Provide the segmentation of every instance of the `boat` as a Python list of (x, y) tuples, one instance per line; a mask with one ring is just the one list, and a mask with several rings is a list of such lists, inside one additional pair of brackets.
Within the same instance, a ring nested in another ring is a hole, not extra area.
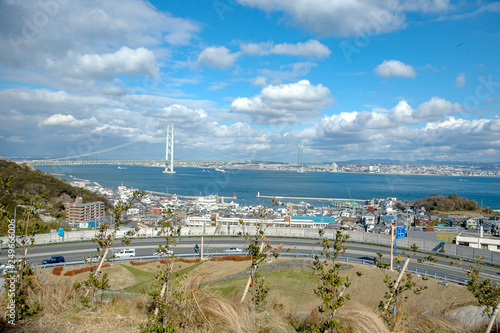
[(128, 169), (128, 167), (126, 167), (118, 166), (118, 169)]
[(215, 171), (218, 172), (228, 174), (232, 173), (230, 172), (220, 168), (216, 168)]

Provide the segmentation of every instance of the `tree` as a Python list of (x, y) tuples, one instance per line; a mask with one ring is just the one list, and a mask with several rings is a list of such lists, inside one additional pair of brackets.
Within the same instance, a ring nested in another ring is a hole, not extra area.
[[(263, 260), (270, 256), (277, 258), (279, 255), (279, 251), (283, 246), (283, 244), (273, 247), (270, 243), (270, 239), (265, 236), (265, 231), (269, 225), (262, 220), (268, 216), (266, 207), (262, 207), (259, 211), (253, 212), (261, 218), (256, 224), (255, 232), (253, 235), (248, 232), (239, 232), (238, 234), (244, 238), (248, 243), (247, 249), (252, 261), (250, 269), (250, 275), (241, 299), (239, 303), (243, 303), (250, 288), (252, 292), (251, 296), (253, 308), (257, 311), (262, 311), (267, 303), (267, 297), (269, 290), (269, 282), (259, 273), (259, 266)], [(243, 227), (243, 220), (239, 222)], [(275, 205), (275, 201), (273, 199), (273, 205)]]
[(484, 312), (491, 318), (486, 333), (490, 332), (499, 310), (500, 306), (500, 285), (492, 283), (491, 279), (484, 279), (480, 277), (481, 269), (481, 257), (478, 256), (474, 264), (469, 266), (466, 270), (466, 276), (470, 279), (467, 283), (467, 288), (474, 296), (480, 305), (485, 306)]
[[(88, 279), (82, 282), (75, 282), (74, 287), (77, 291), (81, 291), (83, 295), (81, 295), (83, 303), (89, 304), (95, 300), (95, 294), (97, 290), (106, 290), (109, 286), (109, 281), (106, 274), (101, 275), (104, 262), (107, 258), (109, 251), (113, 245), (121, 226), (124, 224), (124, 216), (126, 212), (131, 206), (134, 200), (144, 195), (146, 193), (137, 191), (133, 195), (131, 201), (128, 203), (119, 202), (112, 210), (113, 218), (113, 226), (104, 223), (99, 226), (99, 231), (92, 241), (98, 245), (96, 253), (92, 255), (90, 261), (96, 258), (100, 261), (96, 269), (90, 271)], [(130, 237), (136, 234), (139, 228), (135, 228), (126, 232), (121, 239), (121, 243), (128, 246), (131, 242)]]
[(316, 328), (323, 332), (334, 332), (339, 330), (339, 324), (335, 317), (335, 311), (344, 305), (345, 300), (349, 300), (349, 294), (344, 295), (345, 290), (350, 286), (349, 278), (340, 276), (340, 272), (341, 264), (337, 262), (338, 256), (345, 253), (346, 248), (343, 244), (347, 241), (348, 235), (344, 234), (340, 231), (336, 232), (335, 240), (331, 241), (326, 237), (324, 229), (318, 229), (321, 240), (320, 244), (323, 248), (322, 255), (325, 259), (321, 260), (317, 254), (313, 264), (313, 270), (319, 281), (318, 285), (314, 291), (315, 295), (322, 300), (322, 304), (318, 308), (319, 312), (326, 314), (326, 319), (319, 323)]
[[(168, 253), (172, 251), (170, 255), (170, 260), (165, 260), (158, 265), (158, 270), (155, 276), (155, 282), (148, 293), (152, 301), (152, 306), (153, 312), (148, 314), (148, 323), (141, 326), (141, 332), (175, 332), (178, 327), (182, 326), (182, 314), (174, 309), (174, 304), (173, 300), (169, 295), (170, 291), (169, 288), (172, 283), (172, 273), (174, 261), (174, 253), (171, 249), (180, 241), (181, 231), (181, 226), (174, 226), (174, 215), (170, 208), (163, 210), (162, 219), (156, 228), (157, 234), (165, 240), (165, 245), (161, 245), (156, 249), (157, 253)], [(181, 291), (177, 291), (176, 298), (182, 298)]]
[[(406, 318), (406, 314), (403, 310), (403, 303), (409, 299), (409, 292), (413, 292), (415, 295), (419, 295), (428, 286), (418, 286), (416, 282), (413, 279), (413, 275), (406, 270), (410, 261), (413, 256), (417, 252), (418, 248), (414, 243), (411, 248), (413, 253), (408, 255), (405, 263), (402, 268), (399, 267), (395, 270), (399, 272), (398, 278), (394, 279), (387, 272), (385, 273), (384, 282), (388, 290), (386, 291), (384, 296), (385, 300), (380, 300), (379, 309), (384, 320), (391, 330), (392, 331), (396, 331), (401, 323)], [(377, 252), (378, 258), (374, 258), (375, 265), (383, 271), (387, 271), (391, 264), (383, 261), (383, 255), (379, 252)], [(419, 257), (418, 261), (420, 263), (426, 260), (433, 261), (437, 261), (430, 255), (423, 259)], [(395, 259), (400, 264), (401, 262), (401, 255)], [(424, 280), (427, 278), (423, 277), (421, 278)]]
[[(40, 310), (41, 306), (38, 302), (34, 302), (30, 300), (30, 296), (34, 291), (33, 280), (35, 276), (31, 263), (27, 261), (29, 248), (34, 242), (34, 236), (37, 230), (37, 224), (33, 223), (36, 217), (36, 212), (40, 205), (33, 201), (30, 205), (25, 205), (21, 207), (20, 218), (16, 220), (8, 220), (4, 213), (1, 218), (9, 224), (8, 265), (6, 270), (4, 288), (9, 299), (9, 304), (7, 309), (10, 311), (9, 306), (15, 311), (7, 315), (10, 324), (14, 324), (16, 320), (21, 320), (29, 317), (35, 314)], [(22, 247), (22, 254), (19, 259), (16, 248)]]

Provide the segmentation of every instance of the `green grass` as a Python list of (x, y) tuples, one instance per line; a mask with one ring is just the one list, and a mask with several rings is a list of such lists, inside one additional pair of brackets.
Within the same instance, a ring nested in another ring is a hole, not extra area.
[(138, 283), (132, 286), (128, 287), (123, 290), (133, 292), (138, 292), (144, 289), (148, 289), (151, 284), (154, 280), (154, 274), (152, 273), (141, 270), (134, 267), (124, 266), (126, 265), (121, 264), (121, 266), (125, 268), (133, 274), (135, 278), (139, 281)]
[[(155, 281), (155, 274), (153, 273), (147, 272), (137, 268), (123, 265), (120, 265), (125, 268), (132, 273), (139, 282), (136, 284), (123, 289), (124, 291), (133, 292), (140, 292), (143, 290), (148, 290)], [(190, 271), (202, 264), (203, 263), (197, 263), (197, 264), (186, 267), (178, 271), (173, 274), (173, 278), (176, 279), (186, 274)]]
[(217, 283), (210, 285), (208, 289), (212, 292), (220, 295), (225, 298), (229, 298), (236, 293), (235, 292), (239, 290), (243, 290), (247, 282), (248, 277), (239, 277), (225, 282)]
[[(291, 299), (298, 294), (303, 294), (312, 295), (313, 289), (317, 284), (317, 279), (311, 270), (295, 269), (283, 269), (265, 273), (261, 273), (270, 284), (269, 286), (271, 291), (277, 293), (281, 296)], [(209, 290), (219, 294), (220, 295), (225, 298), (229, 298), (238, 292), (243, 290), (248, 280), (248, 276), (243, 276), (229, 281), (212, 284), (209, 286)], [(296, 301), (300, 303), (300, 298)]]
[(437, 233), (436, 231), (436, 236), (437, 240), (442, 240), (446, 242), (450, 241), (449, 240), (449, 239), (452, 240), (457, 237), (457, 233), (438, 232)]
[(202, 264), (204, 263), (202, 262), (200, 262), (193, 265), (188, 266), (178, 271), (174, 272), (174, 278), (177, 278), (185, 274), (186, 274), (192, 270), (196, 268)]

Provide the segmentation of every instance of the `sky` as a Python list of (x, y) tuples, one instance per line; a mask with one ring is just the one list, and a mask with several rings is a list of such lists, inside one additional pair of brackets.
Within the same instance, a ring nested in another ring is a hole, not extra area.
[(131, 159), (158, 159), (165, 157), (166, 124), (174, 124), (174, 160), (253, 160), (297, 163), (299, 143), (303, 143), (303, 163), (328, 163), (359, 159), (389, 159), (410, 163), (426, 159), (435, 161), (500, 162), (500, 1), (398, 0), (176, 0), (162, 1), (118, 0), (0, 0), (0, 157), (65, 157), (97, 152), (124, 145), (100, 156)]

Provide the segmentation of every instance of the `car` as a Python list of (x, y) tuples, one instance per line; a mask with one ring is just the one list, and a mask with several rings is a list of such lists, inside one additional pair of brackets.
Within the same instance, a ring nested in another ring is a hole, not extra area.
[(120, 258), (135, 257), (135, 249), (123, 249), (118, 252), (115, 253), (115, 258)]
[(101, 256), (88, 256), (90, 257), (85, 257), (84, 260), (88, 263), (95, 263), (100, 262), (101, 258)]
[(228, 249), (223, 250), (225, 251), (223, 252), (243, 252), (243, 249), (242, 249), (238, 247), (232, 247)]
[(42, 263), (43, 264), (49, 264), (65, 262), (65, 260), (63, 256), (53, 256), (48, 259), (43, 260)]
[(157, 256), (159, 257), (166, 256), (170, 256), (175, 253), (174, 252), (173, 250), (168, 249), (162, 252), (158, 252), (156, 250), (153, 254), (153, 256)]

